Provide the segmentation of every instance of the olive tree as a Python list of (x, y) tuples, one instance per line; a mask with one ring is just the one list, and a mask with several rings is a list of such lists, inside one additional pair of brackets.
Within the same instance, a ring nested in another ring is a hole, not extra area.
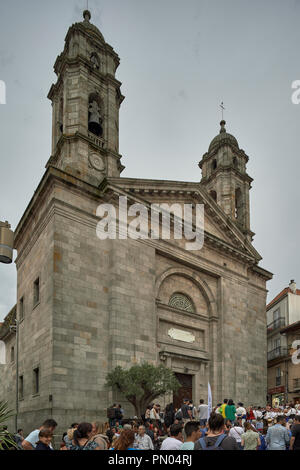
[(128, 369), (124, 369), (118, 366), (106, 375), (106, 386), (111, 388), (116, 391), (121, 392), (127, 400), (133, 405), (137, 416), (141, 416), (145, 411), (148, 405), (158, 398), (168, 393), (176, 391), (181, 387), (172, 370), (162, 365), (157, 366), (147, 363), (137, 364)]

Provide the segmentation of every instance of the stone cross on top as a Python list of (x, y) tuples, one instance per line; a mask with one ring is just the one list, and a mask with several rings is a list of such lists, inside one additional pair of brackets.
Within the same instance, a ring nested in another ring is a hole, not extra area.
[(222, 122), (224, 120), (224, 116), (223, 116), (225, 108), (224, 105), (223, 100), (220, 105), (222, 116)]

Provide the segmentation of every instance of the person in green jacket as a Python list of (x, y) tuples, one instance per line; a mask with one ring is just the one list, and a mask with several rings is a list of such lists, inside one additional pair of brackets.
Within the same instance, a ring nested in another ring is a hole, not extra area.
[(234, 404), (232, 399), (229, 399), (228, 403), (225, 409), (225, 414), (227, 419), (228, 419), (232, 422), (234, 422), (236, 418), (236, 408)]

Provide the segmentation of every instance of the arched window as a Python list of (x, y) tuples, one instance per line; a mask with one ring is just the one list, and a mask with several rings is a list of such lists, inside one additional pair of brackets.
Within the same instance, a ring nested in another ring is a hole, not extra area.
[(195, 310), (194, 305), (192, 301), (187, 295), (177, 292), (173, 294), (172, 295), (169, 300), (169, 306), (182, 310), (190, 312), (195, 313)]
[(103, 129), (102, 125), (103, 121), (102, 114), (102, 108), (103, 108), (102, 104), (101, 99), (96, 93), (92, 93), (89, 97), (88, 120), (88, 130), (94, 134), (99, 137), (102, 137), (103, 133)]
[(62, 135), (63, 132), (63, 110), (64, 104), (63, 97), (61, 97), (59, 103), (59, 118), (58, 120), (59, 130)]
[(235, 191), (235, 216), (236, 220), (241, 221), (242, 211), (242, 194), (240, 188), (237, 188)]
[(217, 167), (217, 161), (215, 158), (212, 162), (212, 171), (214, 171)]
[(217, 202), (217, 195), (216, 191), (212, 190), (210, 192), (210, 196), (215, 200), (213, 201)]
[(233, 160), (233, 167), (237, 169), (238, 169), (238, 162), (236, 157), (234, 157)]

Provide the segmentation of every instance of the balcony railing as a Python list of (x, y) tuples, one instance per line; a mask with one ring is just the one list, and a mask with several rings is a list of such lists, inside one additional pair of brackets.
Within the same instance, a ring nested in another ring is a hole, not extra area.
[(269, 333), (285, 325), (286, 322), (284, 317), (280, 317), (272, 322), (268, 325), (267, 326), (267, 332)]
[(105, 140), (102, 138), (97, 136), (91, 132), (88, 132), (88, 137), (97, 145), (102, 148), (104, 148), (105, 144)]
[(276, 348), (272, 350), (273, 351), (268, 352), (267, 357), (268, 361), (273, 360), (273, 359), (282, 357), (286, 356), (288, 352), (287, 348), (279, 347)]

